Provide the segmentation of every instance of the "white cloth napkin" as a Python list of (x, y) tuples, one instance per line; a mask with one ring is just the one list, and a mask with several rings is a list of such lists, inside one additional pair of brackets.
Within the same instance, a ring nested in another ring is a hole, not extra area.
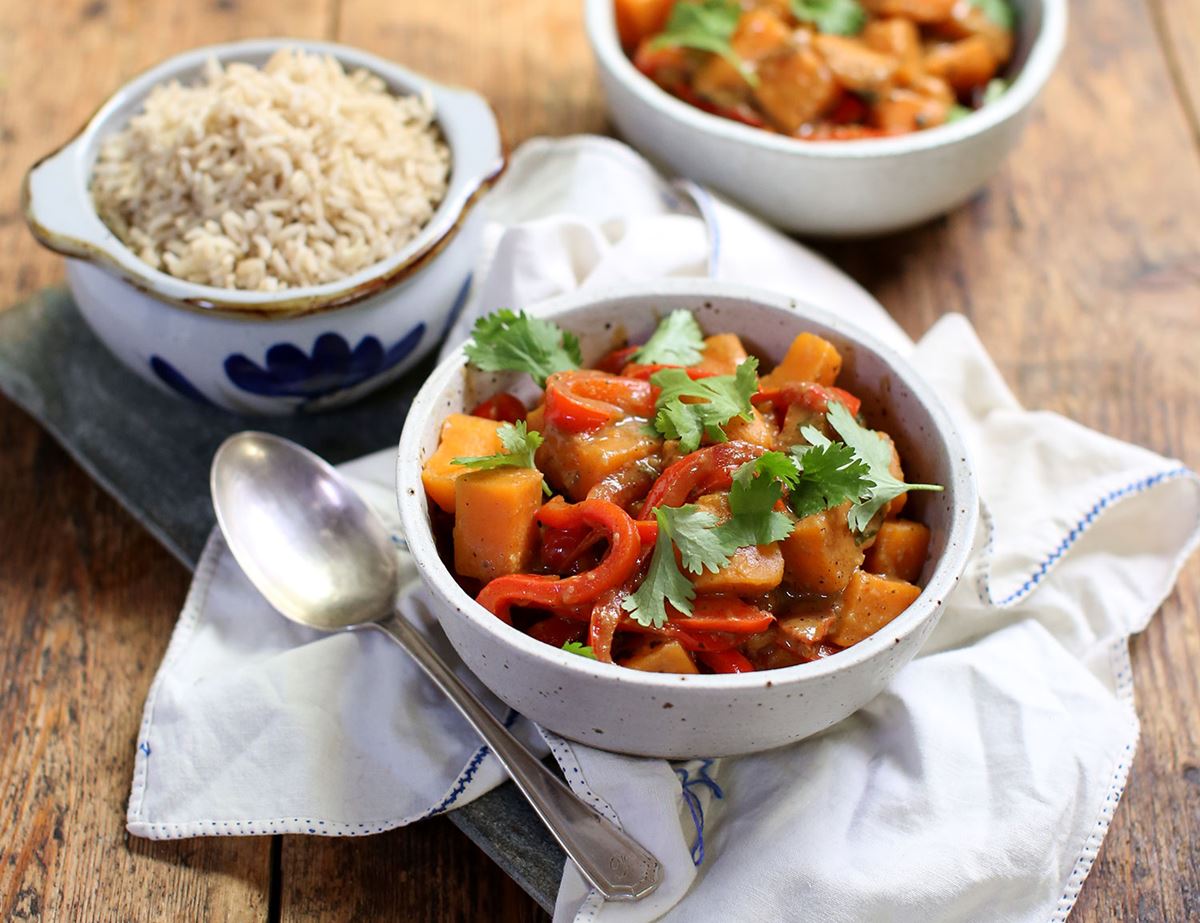
[[(1056, 415), (1023, 410), (1006, 388), (965, 318), (944, 317), (915, 347), (868, 294), (818, 257), (691, 184), (668, 184), (629, 149), (601, 138), (526, 143), (487, 203), (491, 223), (474, 290), (449, 340), (461, 339), (476, 315), (500, 306), (524, 307), (566, 290), (662, 276), (709, 274), (790, 292), (865, 326), (911, 356), (949, 404), (969, 442), (987, 512), (976, 555), (927, 647), (868, 708), (815, 738), (767, 754), (677, 764), (610, 754), (541, 734), (574, 786), (610, 813), (665, 864), (661, 889), (639, 904), (605, 904), (567, 863), (555, 920), (922, 920), (1064, 920), (1076, 898), (1122, 791), (1138, 733), (1126, 642), (1155, 612), (1200, 535), (1200, 479), (1180, 464), (1078, 426)], [(273, 833), (366, 835), (466, 804), (503, 780), (503, 772), (449, 705), (385, 639), (375, 634), (324, 636), (288, 624), (257, 595), (214, 534), (145, 707), (128, 814), (129, 831), (150, 838)], [(397, 535), (391, 452), (380, 452), (343, 468)], [(487, 697), (529, 743), (541, 745), (536, 730)], [(449, 657), (449, 648), (423, 609), (417, 616)]]

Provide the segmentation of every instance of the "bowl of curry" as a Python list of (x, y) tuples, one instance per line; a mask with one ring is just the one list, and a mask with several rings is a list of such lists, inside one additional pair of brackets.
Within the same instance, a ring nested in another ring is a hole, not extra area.
[(478, 320), (471, 340), (439, 365), (414, 402), (399, 446), (398, 491), (406, 537), (443, 628), (462, 659), (499, 697), (524, 715), (566, 737), (619, 752), (672, 757), (739, 753), (779, 746), (820, 731), (867, 703), (919, 649), (963, 569), (974, 532), (977, 501), (965, 450), (938, 400), (902, 358), (833, 316), (785, 297), (709, 281), (689, 281), (557, 299), (530, 312), (505, 310)]
[(955, 208), (979, 190), (1014, 148), (1036, 100), (1053, 71), (1066, 37), (1066, 0), (587, 0), (586, 26), (610, 112), (619, 132), (639, 149), (678, 172), (736, 200), (786, 230), (825, 236), (858, 236), (884, 233), (916, 224)]

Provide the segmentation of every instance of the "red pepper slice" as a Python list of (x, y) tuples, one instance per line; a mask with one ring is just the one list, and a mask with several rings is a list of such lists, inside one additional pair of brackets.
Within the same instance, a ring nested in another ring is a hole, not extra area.
[(622, 369), (631, 359), (632, 355), (641, 347), (637, 345), (631, 345), (610, 352), (593, 365), (593, 369), (612, 374), (620, 374)]
[(517, 397), (507, 392), (502, 392), (480, 403), (471, 411), (471, 415), (495, 421), (513, 423), (526, 418), (527, 408)]
[(591, 370), (557, 372), (547, 379), (545, 402), (545, 420), (562, 431), (576, 433), (593, 431), (626, 415), (648, 417), (653, 415), (655, 403), (654, 389), (645, 381), (617, 376)]
[(640, 514), (643, 519), (651, 518), (656, 507), (664, 505), (674, 507), (684, 505), (691, 497), (728, 488), (736, 469), (746, 462), (757, 458), (766, 451), (764, 447), (738, 440), (734, 440), (699, 449), (680, 459), (668, 467), (657, 480), (647, 496)]
[(638, 529), (629, 515), (617, 505), (603, 500), (586, 500), (576, 504), (568, 504), (559, 497), (542, 506), (537, 515), (538, 522), (549, 528), (562, 530), (582, 525), (607, 532), (608, 548), (597, 567), (581, 574), (565, 578), (528, 574), (506, 575), (490, 581), (479, 594), (477, 601), (504, 621), (511, 623), (510, 612), (512, 605), (522, 605), (551, 609), (594, 601), (603, 591), (620, 587), (636, 569), (641, 551)]
[(746, 673), (755, 671), (753, 664), (743, 655), (735, 649), (717, 652), (711, 651), (699, 651), (695, 654), (701, 662), (715, 673), (728, 674)]
[(775, 619), (770, 612), (758, 608), (736, 597), (722, 594), (698, 595), (693, 604), (693, 614), (688, 616), (671, 609), (671, 623), (689, 632), (721, 631), (742, 634), (751, 634), (766, 630)]
[(786, 382), (778, 388), (758, 392), (750, 398), (755, 405), (768, 402), (773, 404), (777, 416), (781, 419), (788, 406), (794, 403), (798, 403), (805, 408), (817, 413), (826, 413), (830, 401), (843, 403), (852, 416), (857, 415), (861, 407), (861, 400), (849, 392), (834, 386), (826, 386), (813, 382)]

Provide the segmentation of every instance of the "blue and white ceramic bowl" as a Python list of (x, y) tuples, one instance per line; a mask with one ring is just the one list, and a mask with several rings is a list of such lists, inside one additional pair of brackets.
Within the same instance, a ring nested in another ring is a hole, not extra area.
[[(333, 44), (269, 38), (200, 48), (173, 58), (133, 80), (111, 97), (73, 140), (29, 170), (21, 193), (26, 220), (39, 242), (67, 257), (67, 279), (80, 311), (100, 340), (128, 367), (157, 386), (188, 399), (244, 413), (279, 414), (326, 409), (346, 404), (401, 375), (437, 344), (465, 295), (481, 241), (482, 215), (473, 207), (504, 167), (497, 119), (479, 95), (439, 85), (365, 52)], [(283, 46), (336, 57), (348, 69), (363, 68), (381, 77), (396, 94), (428, 92), (452, 159), (447, 193), (422, 233), (390, 258), (336, 282), (269, 293), (216, 288), (187, 282), (151, 268), (123, 245), (98, 217), (87, 187), (101, 140), (123, 127), (153, 87), (172, 78), (185, 83), (197, 78), (208, 58), (261, 64)]]

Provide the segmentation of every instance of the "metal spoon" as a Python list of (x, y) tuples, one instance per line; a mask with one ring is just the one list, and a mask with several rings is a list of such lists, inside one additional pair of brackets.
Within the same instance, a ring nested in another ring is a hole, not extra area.
[(213, 458), (210, 486), (218, 522), (234, 558), (261, 594), (289, 620), (323, 631), (379, 629), (403, 647), (479, 733), (584, 877), (608, 900), (633, 901), (650, 894), (663, 879), (659, 862), (616, 826), (583, 803), (500, 723), (457, 677), (417, 630), (394, 609), (399, 571), (391, 539), (378, 518), (332, 467), (310, 452), (285, 439), (258, 432), (243, 432), (226, 439)]

